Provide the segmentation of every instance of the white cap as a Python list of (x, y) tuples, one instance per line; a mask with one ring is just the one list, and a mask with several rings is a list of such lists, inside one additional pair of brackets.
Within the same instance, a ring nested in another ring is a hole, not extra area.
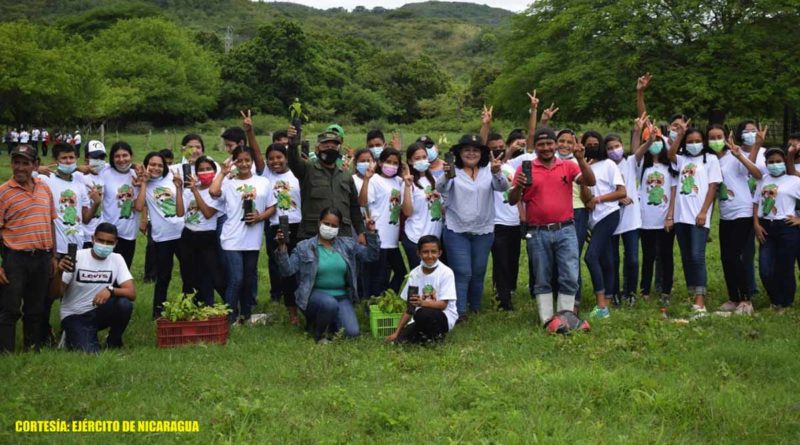
[(106, 154), (106, 149), (104, 145), (101, 141), (96, 140), (92, 140), (87, 143), (88, 150), (88, 154), (97, 153), (101, 153)]

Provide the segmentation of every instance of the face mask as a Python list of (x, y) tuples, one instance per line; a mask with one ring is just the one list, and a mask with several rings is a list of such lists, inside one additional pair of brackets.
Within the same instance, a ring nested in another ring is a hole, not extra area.
[(370, 164), (369, 162), (360, 162), (356, 164), (356, 169), (361, 176), (364, 176)]
[(438, 259), (435, 262), (429, 265), (423, 261), (421, 264), (425, 269), (434, 269), (439, 266), (440, 262)]
[(438, 151), (436, 147), (434, 146), (435, 147), (426, 148), (427, 155), (428, 157), (428, 161), (431, 162), (435, 161), (438, 157)]
[(658, 155), (663, 149), (663, 141), (654, 141), (650, 146), (648, 149), (651, 154), (654, 155)]
[(747, 145), (754, 145), (756, 141), (756, 132), (751, 131), (747, 131), (742, 133), (742, 139), (744, 144)]
[(93, 251), (98, 257), (102, 258), (106, 258), (114, 251), (115, 245), (110, 245), (100, 244), (95, 242), (93, 245)]
[(319, 158), (323, 163), (328, 164), (334, 164), (340, 156), (340, 152), (336, 149), (328, 149), (320, 152), (319, 154)]
[(703, 148), (703, 144), (701, 143), (687, 143), (686, 145), (686, 149), (689, 154), (693, 156), (696, 156), (702, 152)]
[(34, 170), (31, 175), (33, 178), (37, 178), (39, 175), (37, 171), (35, 170)]
[(395, 176), (397, 172), (398, 168), (397, 166), (388, 164), (384, 164), (381, 168), (382, 173), (386, 176), (391, 177)]
[(383, 146), (380, 146), (376, 147), (370, 147), (369, 149), (375, 158), (375, 159), (379, 159), (380, 155), (384, 149), (384, 147)]
[(199, 172), (197, 173), (198, 179), (201, 185), (203, 186), (207, 186), (211, 184), (216, 175), (216, 173), (212, 171), (205, 171), (203, 172)]
[(492, 153), (496, 159), (502, 159), (503, 155), (505, 151), (503, 150), (494, 150)]
[(677, 140), (678, 136), (678, 135), (677, 131), (673, 130), (670, 130), (669, 134), (669, 138), (672, 142), (673, 141)]
[(608, 155), (609, 159), (614, 160), (612, 161), (618, 162), (622, 159), (624, 155), (624, 151), (622, 147), (618, 147), (620, 148), (613, 149), (609, 151), (608, 150)]
[(57, 168), (60, 173), (67, 174), (71, 174), (76, 170), (77, 166), (76, 164), (63, 164), (59, 163)]
[(106, 164), (105, 160), (99, 159), (91, 159), (90, 158), (89, 163), (91, 170), (95, 173), (99, 173), (106, 165)]
[(562, 153), (559, 151), (556, 152), (556, 153), (559, 158), (563, 160), (568, 160), (573, 158), (574, 156), (575, 155), (571, 152), (565, 153), (567, 154)]
[(422, 160), (414, 162), (413, 167), (416, 171), (422, 173), (426, 171), (427, 171), (430, 166), (430, 162), (426, 160)]
[(725, 147), (725, 143), (724, 140), (719, 139), (721, 140), (713, 140), (709, 141), (709, 147), (714, 151), (718, 153)]
[(127, 163), (120, 166), (117, 166), (116, 169), (121, 173), (127, 173), (130, 171), (131, 167), (131, 163)]
[(337, 227), (333, 227), (326, 225), (324, 223), (320, 225), (319, 231), (320, 237), (326, 240), (331, 240), (335, 238), (338, 234), (339, 229)]
[(786, 171), (786, 166), (784, 162), (779, 162), (781, 163), (775, 163), (766, 165), (769, 172), (772, 176), (779, 176), (783, 175)]

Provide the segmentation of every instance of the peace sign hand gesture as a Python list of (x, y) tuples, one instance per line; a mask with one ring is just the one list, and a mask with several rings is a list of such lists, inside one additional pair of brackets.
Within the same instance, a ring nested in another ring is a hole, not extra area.
[(240, 113), (243, 119), (243, 129), (248, 132), (252, 130), (252, 117), (251, 110), (248, 109), (246, 115), (244, 111), (240, 111)]
[(368, 179), (372, 177), (375, 173), (376, 165), (375, 161), (371, 160), (367, 169), (364, 175), (365, 178)]
[(646, 112), (643, 112), (641, 116), (636, 119), (635, 120), (635, 132), (640, 133), (645, 127), (649, 123), (648, 116)]
[(491, 123), (492, 121), (493, 106), (488, 107), (488, 109), (486, 105), (483, 106), (482, 117), (482, 124), (487, 125)]
[(576, 141), (573, 147), (573, 155), (576, 159), (580, 160), (584, 159), (585, 152), (585, 148), (584, 146), (576, 137)]
[(637, 91), (643, 91), (648, 87), (649, 83), (653, 76), (649, 73), (647, 73), (642, 76), (640, 76), (637, 80), (637, 85), (636, 87)]
[(491, 150), (490, 149), (491, 171), (493, 174), (497, 174), (501, 172), (502, 163), (501, 159), (496, 158)]
[(759, 123), (756, 140), (756, 145), (760, 147), (765, 142), (768, 131), (769, 126), (764, 124), (763, 128)]
[(741, 152), (741, 147), (735, 143), (734, 138), (734, 132), (730, 131), (728, 135), (726, 143), (732, 154), (736, 157), (738, 157)]
[(554, 115), (558, 112), (560, 108), (554, 106), (553, 102), (550, 107), (543, 111), (542, 115), (541, 120), (543, 124), (550, 121)]
[(536, 91), (535, 89), (530, 93), (526, 93), (530, 99), (530, 105), (531, 109), (537, 109), (539, 104), (539, 100), (536, 96)]

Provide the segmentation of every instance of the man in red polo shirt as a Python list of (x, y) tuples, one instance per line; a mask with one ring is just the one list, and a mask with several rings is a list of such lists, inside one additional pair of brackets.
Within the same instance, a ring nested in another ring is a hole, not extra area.
[(573, 311), (578, 284), (579, 254), (576, 234), (573, 222), (572, 182), (591, 187), (596, 183), (593, 171), (585, 161), (583, 147), (578, 145), (573, 152), (578, 164), (556, 158), (556, 135), (551, 128), (540, 128), (534, 133), (533, 142), (537, 157), (532, 163), (532, 185), (525, 186), (526, 178), (520, 167), (516, 171), (514, 185), (509, 193), (509, 204), (514, 205), (521, 200), (525, 204), (528, 228), (527, 251), (535, 273), (535, 283), (533, 291), (538, 303), (540, 319), (544, 325), (554, 316), (551, 280), (553, 270), (557, 268), (559, 291), (557, 302), (557, 312)]
[(0, 269), (0, 352), (14, 352), (15, 345), (16, 321), (23, 316), (24, 347), (38, 349), (43, 344), (42, 325), (49, 278), (55, 266), (54, 229), (53, 222), (57, 217), (50, 189), (44, 182), (31, 175), (40, 166), (37, 151), (30, 145), (20, 144), (11, 151), (13, 177), (0, 186), (0, 230), (2, 261)]

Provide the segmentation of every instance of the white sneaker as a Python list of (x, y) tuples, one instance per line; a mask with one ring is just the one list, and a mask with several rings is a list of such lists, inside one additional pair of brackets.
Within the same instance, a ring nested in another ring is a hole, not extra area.
[(693, 320), (705, 317), (708, 315), (706, 308), (704, 306), (702, 307), (695, 304), (692, 305), (692, 310), (693, 314), (691, 318)]
[(62, 331), (62, 334), (59, 342), (57, 346), (57, 349), (64, 349), (66, 346), (66, 331)]
[(735, 302), (729, 300), (723, 304), (718, 308), (719, 311), (726, 312), (732, 312), (736, 310), (739, 305)]
[(256, 314), (252, 314), (250, 318), (246, 322), (247, 324), (252, 325), (265, 325), (275, 317), (272, 313), (258, 313)]
[(735, 314), (740, 315), (752, 315), (754, 312), (754, 310), (751, 302), (741, 302), (737, 307), (735, 311)]

